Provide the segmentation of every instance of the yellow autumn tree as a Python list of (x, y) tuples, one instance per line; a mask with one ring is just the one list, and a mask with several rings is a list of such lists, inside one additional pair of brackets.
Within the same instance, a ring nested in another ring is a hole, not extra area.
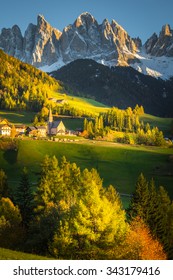
[(163, 249), (163, 247), (159, 242), (159, 241), (153, 238), (149, 229), (146, 225), (141, 218), (137, 217), (131, 223), (129, 232), (127, 234), (125, 243), (124, 248), (124, 254), (123, 258), (126, 259), (147, 260), (165, 260), (167, 257)]

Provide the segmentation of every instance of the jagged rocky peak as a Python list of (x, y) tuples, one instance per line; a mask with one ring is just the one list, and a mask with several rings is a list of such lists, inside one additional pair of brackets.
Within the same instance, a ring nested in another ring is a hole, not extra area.
[(102, 30), (105, 30), (109, 33), (113, 33), (113, 31), (111, 25), (108, 20), (109, 19), (104, 19), (101, 26), (102, 26)]
[(145, 42), (144, 46), (146, 50), (147, 53), (149, 53), (153, 50), (152, 49), (158, 40), (158, 37), (156, 33), (152, 33), (154, 34)]
[(111, 26), (108, 20), (109, 19), (104, 19), (101, 25), (102, 35), (103, 44), (104, 43), (108, 43), (108, 40), (111, 44), (113, 42), (114, 34)]
[(95, 24), (93, 25), (98, 25), (97, 21), (96, 20), (90, 13), (86, 12), (85, 12), (80, 15), (78, 17), (75, 21), (74, 24), (76, 28), (77, 26), (77, 28), (81, 26), (82, 25), (86, 27), (88, 29), (91, 25)]
[(173, 29), (172, 31), (169, 24), (165, 24), (162, 28), (162, 29), (158, 37), (155, 33), (146, 41), (145, 45), (146, 52), (154, 56), (159, 56), (157, 57), (164, 56), (173, 56)]
[(132, 39), (135, 44), (137, 49), (140, 50), (141, 50), (142, 46), (142, 40), (138, 37), (136, 38), (132, 38)]
[(128, 34), (121, 25), (120, 25), (114, 20), (112, 20), (111, 26), (114, 33), (118, 42), (119, 47), (122, 48), (122, 51), (129, 51), (133, 53), (135, 53), (137, 50), (137, 48), (134, 42)]
[(45, 19), (43, 15), (39, 14), (37, 17), (37, 25), (40, 26), (43, 24), (48, 24), (49, 26), (49, 24)]
[(52, 34), (53, 31), (54, 33), (59, 40), (60, 35), (61, 37), (62, 32), (57, 29), (53, 28), (45, 19), (43, 15), (38, 15), (37, 20), (37, 28), (38, 32), (43, 32), (47, 33)]
[(82, 13), (75, 21), (72, 25), (68, 25), (68, 26), (64, 28), (60, 41), (61, 54), (64, 62), (70, 61), (79, 58), (84, 58), (88, 56), (92, 55), (92, 52), (97, 50), (100, 44), (100, 41), (99, 26), (97, 22), (93, 16), (90, 13), (86, 12), (87, 13)]
[(44, 16), (40, 15), (38, 15), (37, 20), (37, 25), (29, 24), (29, 25), (25, 33), (24, 40), (24, 54), (22, 59), (27, 62), (32, 64), (38, 67), (46, 64), (49, 65), (53, 63), (57, 60), (58, 48), (58, 42), (61, 35), (61, 33), (59, 30), (55, 29), (45, 20)]
[(23, 48), (23, 39), (22, 34), (20, 28), (16, 25), (15, 25), (11, 28), (3, 28), (0, 35), (0, 48), (1, 48), (10, 55), (14, 56), (18, 58), (20, 58), (22, 54)]
[(22, 34), (20, 29), (18, 25), (14, 25), (12, 28), (13, 33), (17, 34), (22, 37)]
[(162, 28), (162, 30), (160, 34), (160, 36), (172, 36), (172, 34), (171, 29), (169, 24), (165, 24)]
[(41, 32), (41, 31), (46, 32), (44, 31), (49, 32), (53, 31), (52, 30), (52, 27), (45, 19), (43, 15), (38, 15), (37, 20), (37, 30)]

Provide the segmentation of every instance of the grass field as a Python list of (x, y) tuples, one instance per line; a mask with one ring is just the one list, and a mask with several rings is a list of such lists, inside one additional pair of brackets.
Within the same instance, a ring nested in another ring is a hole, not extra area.
[(0, 248), (0, 260), (50, 260), (50, 258), (48, 258), (41, 256), (30, 254), (25, 253), (11, 250), (2, 248)]
[(163, 130), (164, 135), (168, 137), (170, 136), (171, 123), (173, 120), (172, 118), (162, 118), (154, 116), (147, 114), (145, 114), (141, 116), (140, 119), (142, 121), (145, 123), (149, 123), (151, 127), (157, 126), (162, 132)]
[(36, 113), (32, 112), (14, 112), (2, 110), (0, 110), (0, 119), (6, 118), (4, 119), (6, 119), (11, 123), (20, 123), (24, 124), (29, 125), (33, 122), (34, 117)]
[(173, 162), (172, 157), (173, 153), (173, 149), (163, 148), (123, 145), (113, 143), (86, 141), (82, 143), (66, 143), (52, 142), (40, 140), (20, 140), (18, 151), (0, 151), (0, 168), (3, 168), (6, 172), (8, 176), (10, 185), (13, 190), (18, 183), (20, 178), (20, 173), (23, 167), (26, 166), (30, 173), (32, 183), (37, 183), (37, 174), (40, 170), (40, 165), (45, 155), (47, 154), (51, 156), (55, 155), (59, 159), (64, 155), (72, 162), (76, 162), (82, 169), (87, 168), (91, 169), (93, 167), (97, 169), (103, 181), (103, 185), (107, 186), (110, 184), (114, 185), (120, 193), (131, 194), (134, 189), (135, 183), (137, 178), (142, 171), (149, 180), (153, 177), (157, 184), (163, 185), (167, 190), (173, 200)]
[(108, 106), (105, 105), (99, 102), (89, 98), (85, 98), (73, 96), (61, 93), (54, 92), (52, 95), (52, 97), (59, 99), (63, 99), (67, 101), (70, 106), (75, 108), (80, 109), (84, 111), (93, 112), (98, 114), (101, 112), (105, 112), (108, 110)]

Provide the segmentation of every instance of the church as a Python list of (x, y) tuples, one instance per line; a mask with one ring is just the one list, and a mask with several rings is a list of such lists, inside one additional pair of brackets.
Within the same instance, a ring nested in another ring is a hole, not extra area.
[(52, 136), (59, 135), (65, 135), (66, 129), (62, 121), (61, 120), (59, 121), (53, 121), (53, 117), (51, 107), (49, 110), (49, 114), (47, 126), (47, 134), (51, 136), (52, 134)]

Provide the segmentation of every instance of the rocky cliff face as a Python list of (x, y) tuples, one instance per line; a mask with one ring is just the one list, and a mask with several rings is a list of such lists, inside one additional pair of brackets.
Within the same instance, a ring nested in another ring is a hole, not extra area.
[(145, 46), (147, 53), (152, 55), (160, 57), (161, 56), (173, 56), (173, 30), (171, 30), (170, 25), (167, 24), (163, 26), (159, 36), (158, 36), (154, 33), (146, 42), (144, 46)]
[(22, 57), (23, 53), (23, 38), (20, 29), (17, 25), (15, 25), (10, 29), (9, 27), (8, 29), (4, 28), (2, 29), (0, 37), (0, 47), (8, 54), (20, 59)]
[(46, 65), (50, 65), (61, 59), (65, 64), (78, 58), (92, 58), (98, 61), (107, 61), (114, 60), (114, 63), (127, 64), (128, 58), (133, 58), (133, 53), (135, 53), (138, 47), (137, 43), (133, 40), (121, 26), (113, 20), (111, 24), (105, 19), (102, 24), (99, 25), (95, 18), (90, 13), (83, 13), (76, 19), (74, 23), (64, 28), (63, 33), (53, 27), (45, 20), (43, 16), (39, 15), (37, 21), (37, 25), (29, 24), (23, 38), (19, 26), (14, 26), (10, 29), (3, 29), (0, 35), (0, 47), (9, 54), (38, 67)]
[(88, 13), (84, 13), (79, 16), (73, 24), (66, 27), (63, 31), (62, 35), (60, 39), (60, 48), (63, 60), (65, 63), (79, 58), (92, 58), (98, 61), (106, 61), (115, 60), (121, 63), (125, 63), (132, 54), (137, 50), (137, 46), (124, 29), (114, 21), (110, 24), (106, 18), (100, 26), (93, 16)]
[(30, 24), (25, 32), (24, 37), (22, 35), (19, 27), (15, 25), (10, 29), (2, 29), (0, 37), (0, 46), (5, 52), (26, 62), (34, 65), (38, 67), (47, 64), (49, 65), (53, 63), (57, 60), (59, 44), (59, 39), (61, 35), (60, 31), (56, 29), (51, 27), (51, 26), (44, 18), (44, 17), (39, 15), (37, 19), (37, 25)]
[[(114, 20), (110, 23), (106, 18), (100, 25), (92, 15), (86, 12), (80, 15), (73, 24), (69, 25), (61, 32), (53, 27), (45, 20), (43, 16), (39, 15), (37, 19), (37, 25), (31, 24), (30, 23), (23, 37), (19, 27), (15, 25), (10, 29), (2, 29), (0, 36), (0, 47), (7, 53), (37, 67), (48, 66), (53, 65), (57, 63), (58, 67), (80, 58), (89, 58), (106, 65), (113, 66), (117, 65), (126, 66), (130, 65), (136, 69), (140, 68), (140, 71), (144, 71), (144, 58), (140, 59), (138, 52), (142, 47), (142, 43), (140, 38), (131, 38), (125, 30)], [(144, 45), (147, 54), (156, 57), (163, 57), (161, 56), (173, 57), (173, 32), (169, 25), (164, 25), (158, 37), (155, 32), (147, 41)], [(149, 73), (155, 73), (157, 69), (157, 66), (156, 69), (149, 71)], [(147, 69), (149, 68), (147, 64)]]

